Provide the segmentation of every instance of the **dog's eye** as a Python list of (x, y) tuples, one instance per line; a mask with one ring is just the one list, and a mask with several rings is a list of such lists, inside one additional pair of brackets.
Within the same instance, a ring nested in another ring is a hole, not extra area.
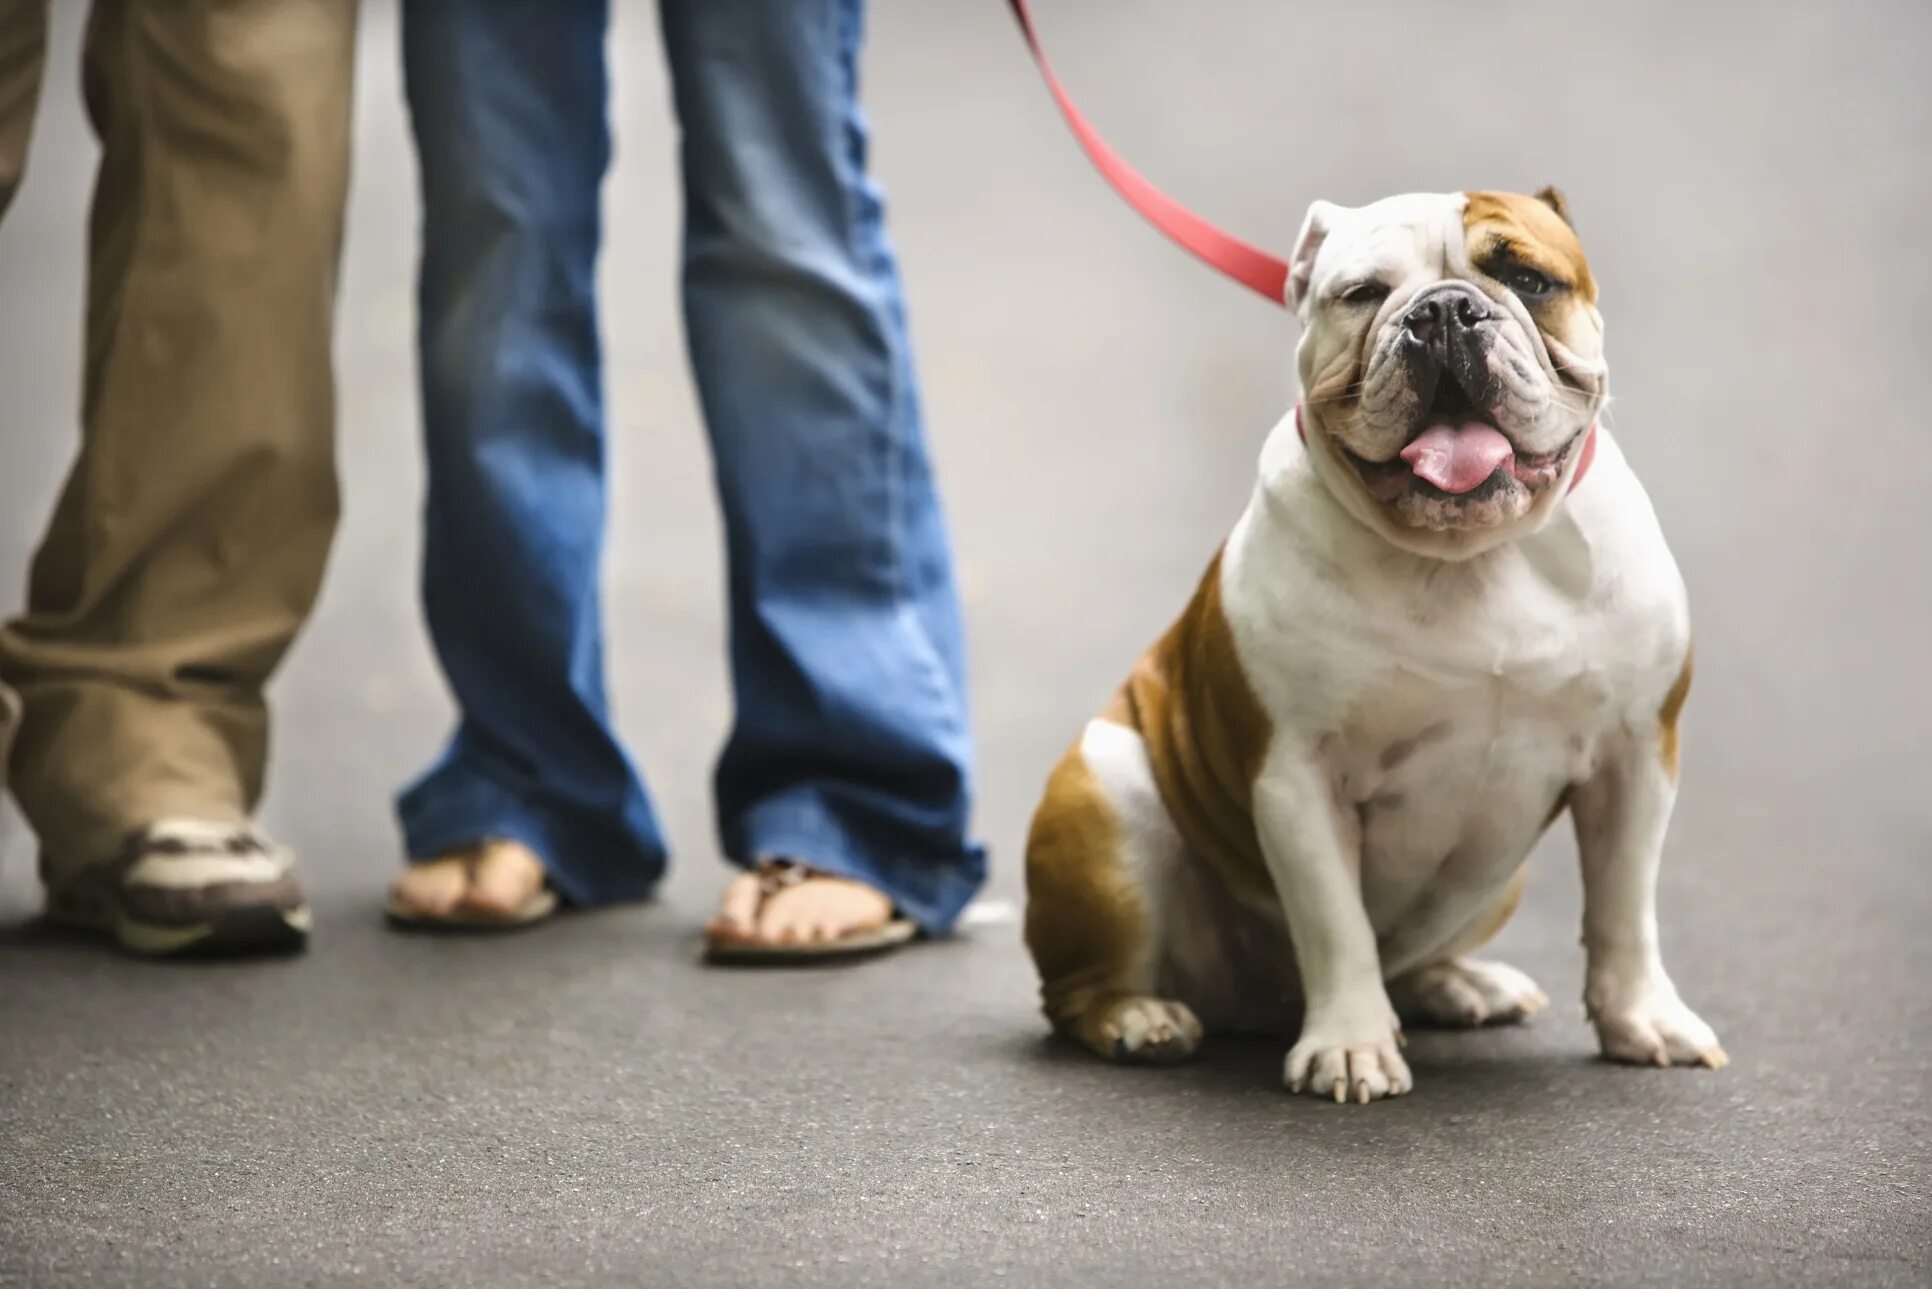
[(1352, 285), (1338, 294), (1337, 299), (1346, 304), (1359, 306), (1380, 302), (1390, 294), (1391, 288), (1386, 284), (1375, 281), (1364, 281)]
[(1531, 300), (1543, 298), (1555, 291), (1558, 285), (1552, 278), (1534, 269), (1523, 266), (1514, 266), (1501, 270), (1498, 280), (1521, 297)]

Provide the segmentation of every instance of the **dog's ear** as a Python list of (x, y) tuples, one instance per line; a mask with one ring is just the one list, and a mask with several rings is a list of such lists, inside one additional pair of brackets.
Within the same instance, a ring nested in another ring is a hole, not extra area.
[(1309, 207), (1301, 226), (1291, 257), (1286, 289), (1286, 302), (1291, 310), (1305, 322), (1307, 318), (1311, 282), (1314, 262), (1341, 208), (1330, 202), (1317, 200)]
[(1568, 203), (1562, 192), (1555, 187), (1546, 185), (1535, 194), (1536, 198), (1551, 208), (1567, 225), (1574, 226)]

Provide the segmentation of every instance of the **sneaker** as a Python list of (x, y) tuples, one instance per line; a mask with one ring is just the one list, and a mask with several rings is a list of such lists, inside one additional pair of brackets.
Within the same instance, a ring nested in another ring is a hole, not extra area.
[(293, 874), (293, 854), (249, 826), (185, 819), (162, 820), (132, 833), (116, 856), (47, 894), (47, 918), (53, 922), (109, 934), (126, 951), (149, 956), (291, 952), (304, 948), (310, 928), (310, 912)]

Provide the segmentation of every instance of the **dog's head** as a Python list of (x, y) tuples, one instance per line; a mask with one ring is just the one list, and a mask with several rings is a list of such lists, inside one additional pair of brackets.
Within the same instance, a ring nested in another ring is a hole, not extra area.
[(1541, 526), (1567, 490), (1608, 390), (1596, 288), (1561, 194), (1547, 188), (1535, 197), (1493, 192), (1403, 195), (1353, 209), (1317, 201), (1304, 221), (1291, 264), (1288, 300), (1306, 325), (1297, 360), (1304, 394), (1303, 428), (1318, 472), (1326, 485), (1356, 517), (1404, 549), (1438, 557), (1463, 558)]

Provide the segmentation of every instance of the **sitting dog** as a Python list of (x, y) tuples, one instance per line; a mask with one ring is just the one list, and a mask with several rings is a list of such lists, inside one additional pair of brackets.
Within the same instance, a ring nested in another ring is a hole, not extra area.
[(1284, 1077), (1291, 1090), (1365, 1102), (1409, 1091), (1412, 1077), (1399, 1049), (1403, 1018), (1462, 1027), (1525, 1018), (1548, 1001), (1521, 971), (1468, 956), (1502, 926), (1520, 899), (1526, 858), (1541, 833), (1567, 810), (1574, 818), (1584, 882), (1585, 1004), (1605, 1056), (1636, 1063), (1725, 1065), (1715, 1034), (1681, 999), (1660, 958), (1655, 907), (1657, 873), (1678, 772), (1677, 720), (1691, 679), (1686, 591), (1645, 492), (1598, 418), (1608, 391), (1596, 286), (1560, 193), (1532, 196), (1491, 192), (1401, 195), (1354, 210), (1319, 201), (1308, 212), (1291, 259), (1287, 297), (1306, 328), (1297, 354), (1303, 399), (1266, 440), (1255, 493), (1186, 608), (1053, 771), (1028, 836), (1026, 934), (1052, 1025), (1108, 1059), (1148, 1062), (1188, 1057), (1208, 1030), (1294, 1032)]

